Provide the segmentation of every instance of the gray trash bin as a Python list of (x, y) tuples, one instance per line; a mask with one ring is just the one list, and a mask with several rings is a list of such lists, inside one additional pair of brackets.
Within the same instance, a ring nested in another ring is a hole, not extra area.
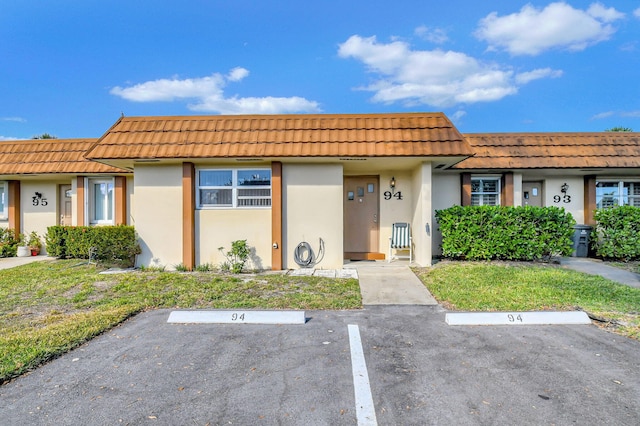
[(588, 225), (584, 225), (576, 225), (572, 228), (574, 228), (573, 241), (573, 248), (572, 257), (588, 257), (589, 247), (590, 235), (592, 231), (593, 227)]

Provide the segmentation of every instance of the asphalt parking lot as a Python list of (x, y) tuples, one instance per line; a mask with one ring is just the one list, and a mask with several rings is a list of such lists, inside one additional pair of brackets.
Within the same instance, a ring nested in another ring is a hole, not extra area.
[[(359, 424), (402, 425), (431, 425), (598, 424), (637, 425), (640, 421), (640, 342), (603, 331), (592, 325), (556, 326), (447, 326), (444, 320), (445, 312), (440, 306), (373, 306), (360, 311), (309, 311), (304, 325), (206, 324), (167, 324), (170, 311), (154, 311), (142, 314), (30, 374), (0, 387), (0, 423), (10, 425), (115, 425), (119, 424), (196, 425), (344, 425)], [(359, 332), (366, 370), (358, 370), (352, 358), (354, 328)], [(368, 394), (374, 411), (373, 420), (362, 413), (362, 398)]]

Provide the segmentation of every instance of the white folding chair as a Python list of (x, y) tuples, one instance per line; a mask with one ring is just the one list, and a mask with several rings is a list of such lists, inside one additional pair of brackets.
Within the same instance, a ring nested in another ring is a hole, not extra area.
[[(392, 233), (389, 239), (389, 255), (388, 262), (391, 262), (393, 250), (396, 250), (396, 254), (395, 259), (404, 258), (408, 258), (410, 263), (412, 262), (412, 240), (409, 223), (400, 222), (392, 224)], [(397, 252), (401, 250), (404, 251), (409, 251), (409, 256), (399, 256)]]

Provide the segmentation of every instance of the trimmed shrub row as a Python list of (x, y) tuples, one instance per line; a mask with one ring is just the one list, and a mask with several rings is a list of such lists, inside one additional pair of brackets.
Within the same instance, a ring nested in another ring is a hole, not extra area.
[(19, 244), (19, 236), (17, 236), (14, 229), (8, 228), (0, 228), (0, 258), (8, 257), (12, 257), (16, 256), (18, 244)]
[(595, 217), (597, 224), (592, 236), (591, 243), (596, 255), (608, 259), (631, 260), (640, 259), (640, 207), (626, 206), (620, 206), (615, 208), (596, 210)]
[(572, 237), (575, 221), (571, 215), (562, 208), (552, 207), (544, 207), (455, 206), (447, 209), (436, 211), (436, 217), (443, 237), (442, 248), (443, 256), (448, 258), (472, 260), (535, 260), (544, 259), (557, 255), (570, 255), (573, 247)]
[(47, 253), (51, 256), (62, 258), (72, 258), (89, 259), (102, 262), (119, 264), (123, 266), (135, 266), (135, 256), (141, 252), (136, 236), (134, 227), (121, 225), (119, 226), (99, 226), (95, 227), (77, 226), (52, 226), (47, 228), (46, 243)]

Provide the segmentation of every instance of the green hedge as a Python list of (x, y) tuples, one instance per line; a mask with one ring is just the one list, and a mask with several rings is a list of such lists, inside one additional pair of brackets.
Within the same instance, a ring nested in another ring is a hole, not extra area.
[(572, 237), (574, 232), (573, 227), (576, 223), (571, 214), (558, 207), (530, 207), (470, 206), (465, 207), (455, 206), (447, 209), (436, 211), (436, 216), (442, 235), (442, 248), (443, 256), (448, 258), (472, 260), (537, 260), (556, 255), (570, 255), (573, 247)]
[(19, 241), (19, 236), (16, 234), (14, 229), (8, 228), (0, 228), (0, 258), (8, 257), (12, 257), (16, 256), (17, 252), (17, 248)]
[(595, 219), (597, 223), (595, 230), (592, 234), (592, 246), (595, 250), (597, 256), (609, 259), (628, 260), (640, 259), (640, 207), (626, 206), (620, 206), (614, 208), (597, 210), (595, 213)]
[(71, 258), (90, 259), (107, 263), (116, 263), (125, 266), (133, 266), (135, 262), (135, 256), (141, 252), (138, 244), (134, 226), (119, 226), (76, 227), (68, 226), (52, 226), (47, 229), (46, 242), (47, 253), (51, 256), (62, 258)]

